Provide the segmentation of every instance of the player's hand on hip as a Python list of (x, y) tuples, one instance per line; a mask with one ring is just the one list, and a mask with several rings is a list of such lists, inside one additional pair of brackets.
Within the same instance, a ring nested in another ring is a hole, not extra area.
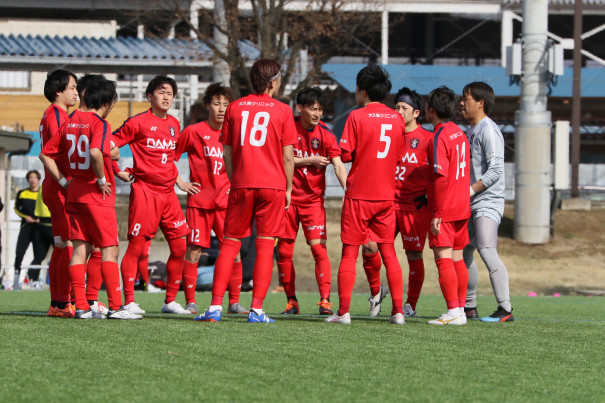
[(108, 181), (107, 183), (103, 184), (104, 185), (98, 184), (98, 186), (101, 191), (103, 195), (103, 198), (104, 200), (106, 195), (109, 196), (111, 195), (111, 185)]
[(440, 230), (441, 218), (433, 218), (431, 222), (430, 230), (434, 235), (438, 235), (440, 232)]
[(196, 194), (200, 192), (199, 188), (200, 184), (196, 182), (186, 182), (179, 186), (177, 183), (177, 186), (183, 191), (187, 193), (192, 195)]

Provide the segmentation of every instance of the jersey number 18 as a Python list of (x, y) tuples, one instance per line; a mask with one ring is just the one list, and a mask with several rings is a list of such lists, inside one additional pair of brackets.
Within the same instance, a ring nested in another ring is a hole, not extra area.
[[(253, 125), (249, 133), (249, 144), (252, 146), (262, 147), (265, 144), (267, 135), (267, 128), (269, 121), (270, 116), (268, 112), (260, 111), (262, 112), (257, 112), (255, 116), (254, 115)], [(241, 146), (244, 146), (245, 142), (245, 138), (247, 134), (247, 124), (250, 111), (242, 111), (241, 134)], [(257, 133), (260, 132), (260, 138), (257, 138)]]

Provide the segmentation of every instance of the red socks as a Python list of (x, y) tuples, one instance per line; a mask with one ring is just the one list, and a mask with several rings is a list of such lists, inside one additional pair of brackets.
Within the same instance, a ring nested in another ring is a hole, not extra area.
[(198, 271), (198, 263), (192, 263), (185, 261), (183, 267), (183, 287), (187, 305), (190, 303), (195, 303), (195, 295), (197, 279)]
[(151, 239), (147, 240), (142, 252), (138, 259), (137, 264), (137, 270), (141, 280), (148, 284), (149, 282), (149, 273), (148, 264), (151, 245)]
[(127, 250), (121, 261), (121, 273), (124, 292), (125, 305), (127, 305), (134, 301), (134, 285), (137, 269), (137, 263), (140, 255), (141, 255), (146, 242), (145, 237), (137, 237), (129, 240), (129, 242)]
[(410, 304), (415, 311), (416, 305), (423, 285), (424, 279), (424, 263), (422, 259), (416, 260), (408, 260), (409, 268), (409, 281), (408, 294), (406, 303)]
[(253, 271), (253, 291), (251, 309), (262, 310), (262, 305), (270, 286), (273, 267), (273, 252), (275, 244), (275, 240), (272, 238), (257, 238), (255, 243), (257, 255)]
[(76, 305), (77, 309), (86, 310), (91, 309), (86, 298), (85, 284), (86, 266), (87, 265), (81, 264), (69, 266), (69, 272), (71, 279), (71, 284), (75, 297)]
[(87, 263), (86, 276), (86, 296), (87, 300), (98, 300), (98, 295), (103, 281), (101, 265), (101, 251), (92, 251), (90, 255)]
[(468, 270), (465, 263), (463, 259), (454, 263), (453, 262), (458, 282), (458, 307), (464, 307), (466, 303), (466, 296), (469, 278), (468, 274)]
[(402, 270), (400, 265), (394, 248), (394, 244), (390, 243), (380, 243), (378, 247), (386, 269), (387, 279), (389, 286), (390, 294), (391, 292), (393, 306), (391, 315), (398, 313), (403, 313), (403, 279)]
[(279, 240), (278, 243), (278, 263), (277, 263), (280, 281), (288, 298), (296, 295), (295, 287), (295, 280), (296, 276), (292, 260), (294, 249), (294, 240)]
[(457, 308), (459, 304), (458, 293), (458, 280), (453, 260), (449, 258), (436, 259), (436, 264), (438, 269), (440, 286), (448, 308), (449, 309)]
[(364, 270), (369, 284), (370, 290), (372, 296), (376, 295), (380, 290), (380, 286), (381, 282), (380, 277), (380, 269), (382, 264), (380, 254), (377, 252), (373, 254), (362, 254)]
[(359, 245), (353, 245), (343, 244), (342, 255), (338, 273), (338, 282), (339, 306), (338, 315), (342, 316), (350, 310), (351, 297), (354, 286), (356, 275), (356, 263), (359, 250)]
[(228, 238), (224, 240), (216, 263), (213, 277), (212, 296), (211, 305), (222, 305), (223, 298), (231, 277), (233, 268), (233, 263), (235, 258), (239, 252), (241, 247), (241, 242)]
[(243, 277), (242, 262), (241, 261), (237, 262), (233, 262), (232, 274), (230, 278), (228, 287), (229, 293), (229, 305), (239, 302), (241, 292), (241, 288)]
[(184, 259), (186, 252), (186, 242), (185, 238), (170, 239), (168, 241), (170, 252), (166, 267), (167, 273), (167, 287), (165, 300), (165, 304), (167, 304), (174, 301), (179, 290), (181, 281), (183, 276), (183, 271)]
[(331, 265), (328, 256), (326, 245), (322, 243), (311, 246), (311, 251), (315, 261), (315, 273), (321, 299), (330, 297), (331, 281)]
[(122, 304), (122, 301), (120, 289), (120, 275), (118, 266), (117, 262), (107, 261), (101, 263), (102, 278), (105, 283), (106, 290), (108, 297), (108, 305), (111, 310), (118, 310)]

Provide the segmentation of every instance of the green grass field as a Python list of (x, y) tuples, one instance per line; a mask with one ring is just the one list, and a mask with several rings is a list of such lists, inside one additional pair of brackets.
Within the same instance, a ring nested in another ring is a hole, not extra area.
[[(137, 302), (150, 313), (141, 321), (76, 320), (45, 317), (49, 296), (48, 292), (2, 291), (0, 297), (0, 401), (147, 401), (317, 401), (603, 401), (605, 393), (605, 299), (598, 297), (517, 297), (513, 299), (516, 322), (501, 324), (472, 322), (460, 327), (438, 327), (427, 325), (426, 321), (442, 313), (444, 302), (439, 295), (422, 295), (418, 307), (421, 318), (409, 319), (405, 326), (389, 325), (390, 302), (386, 299), (380, 318), (367, 317), (367, 295), (354, 295), (351, 309), (354, 321), (350, 326), (326, 324), (317, 314), (316, 294), (300, 294), (302, 316), (282, 317), (279, 313), (285, 306), (284, 295), (269, 294), (264, 308), (277, 322), (270, 325), (248, 325), (245, 316), (224, 315), (222, 323), (196, 323), (190, 318), (159, 314), (164, 294), (137, 293)], [(479, 298), (479, 315), (489, 315), (495, 308), (493, 296)], [(198, 293), (199, 309), (209, 305), (210, 293)], [(251, 294), (243, 294), (242, 303), (249, 306)]]

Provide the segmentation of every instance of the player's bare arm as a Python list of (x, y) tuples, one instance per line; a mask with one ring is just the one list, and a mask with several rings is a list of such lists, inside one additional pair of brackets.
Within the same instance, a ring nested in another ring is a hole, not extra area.
[(291, 200), (292, 184), (293, 175), (294, 171), (294, 162), (293, 145), (282, 147), (283, 158), (285, 174), (286, 174), (286, 204), (285, 206), (286, 210), (289, 208)]
[(103, 154), (100, 149), (96, 148), (90, 148), (91, 165), (97, 177), (97, 184), (100, 190), (103, 195), (103, 200), (107, 194), (107, 196), (111, 195), (111, 185), (106, 179), (104, 169), (104, 163)]
[(118, 147), (115, 147), (114, 143), (112, 142), (111, 141), (110, 156), (110, 157), (112, 161), (116, 161), (120, 159), (120, 152)]
[(471, 185), (471, 196), (477, 193), (481, 192), (487, 188), (480, 179), (478, 181), (472, 184)]
[(295, 167), (305, 166), (312, 165), (318, 168), (324, 168), (330, 164), (330, 160), (323, 156), (313, 156), (306, 158), (294, 157), (294, 161)]
[(67, 188), (71, 180), (68, 181), (63, 174), (59, 169), (54, 159), (40, 152), (39, 157), (42, 162), (44, 166), (51, 175), (59, 184), (65, 188)]
[(343, 190), (346, 186), (347, 175), (348, 175), (346, 168), (343, 163), (340, 157), (338, 156), (333, 158), (332, 158), (331, 162), (334, 168), (334, 171), (337, 178)]
[(196, 194), (200, 192), (199, 186), (201, 186), (199, 183), (195, 182), (184, 182), (180, 176), (181, 175), (177, 175), (176, 181), (176, 185), (180, 188), (179, 189), (187, 193), (192, 195)]

